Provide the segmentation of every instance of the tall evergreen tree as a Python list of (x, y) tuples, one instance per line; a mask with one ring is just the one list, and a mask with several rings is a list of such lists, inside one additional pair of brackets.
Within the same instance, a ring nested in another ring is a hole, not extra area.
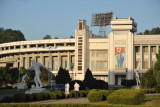
[(94, 83), (95, 83), (95, 79), (93, 77), (92, 73), (89, 69), (89, 67), (86, 72), (85, 77), (83, 82), (86, 88), (87, 87), (91, 89), (95, 86)]
[(68, 70), (62, 69), (64, 68), (60, 67), (58, 73), (58, 74), (55, 79), (56, 79), (56, 83), (59, 84), (66, 84), (66, 83), (71, 81), (71, 80)]
[(156, 84), (160, 86), (160, 50), (159, 48), (159, 53), (156, 54), (157, 61), (156, 62), (153, 69), (153, 73), (155, 78), (157, 82), (158, 83)]

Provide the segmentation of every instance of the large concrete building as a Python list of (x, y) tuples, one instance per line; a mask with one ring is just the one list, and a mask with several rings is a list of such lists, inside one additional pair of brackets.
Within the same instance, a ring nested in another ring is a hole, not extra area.
[[(8, 43), (0, 44), (0, 66), (15, 67), (21, 67), (28, 68), (31, 64), (31, 60), (33, 59), (38, 62), (52, 69), (52, 72), (56, 75), (60, 66), (64, 68), (68, 69), (70, 74), (73, 79), (78, 79), (83, 80), (88, 67), (92, 72), (92, 73), (95, 78), (107, 81), (111, 85), (121, 85), (122, 78), (133, 79), (135, 71), (139, 62), (141, 61), (140, 66), (140, 70), (139, 74), (141, 75), (146, 72), (149, 68), (153, 67), (153, 66), (156, 61), (156, 57), (155, 53), (157, 53), (160, 48), (160, 35), (134, 35), (137, 29), (137, 25), (131, 17), (122, 19), (115, 17), (113, 21), (111, 21), (111, 28), (113, 31), (108, 36), (108, 38), (104, 38), (93, 35), (89, 28), (86, 24), (86, 20), (78, 20), (78, 29), (75, 30), (75, 38), (69, 39), (54, 39), (40, 40), (12, 42)], [(74, 65), (73, 69), (71, 68), (72, 62)]]

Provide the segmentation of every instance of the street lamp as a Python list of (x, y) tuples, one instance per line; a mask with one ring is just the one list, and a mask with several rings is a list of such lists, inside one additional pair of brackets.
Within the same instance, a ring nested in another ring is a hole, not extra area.
[[(19, 69), (18, 82), (18, 88), (19, 86), (20, 81), (19, 83), (20, 79), (19, 81), (20, 78), (20, 68), (21, 64), (20, 66), (21, 62), (20, 63), (21, 59), (21, 52), (20, 54), (21, 48), (21, 42), (20, 40), (20, 45), (19, 52), (20, 56), (19, 54)], [(19, 91), (19, 88), (18, 89)]]
[[(52, 83), (53, 81), (52, 81), (52, 73), (51, 70), (52, 70), (50, 66), (50, 58), (51, 58), (50, 51), (51, 49), (56, 49), (57, 47), (52, 48), (51, 46), (49, 46), (49, 63), (48, 63), (48, 68), (51, 73), (51, 81), (50, 82), (51, 82), (51, 90), (52, 90)], [(49, 83), (49, 75), (48, 75), (48, 83)], [(48, 73), (49, 74), (49, 73)]]

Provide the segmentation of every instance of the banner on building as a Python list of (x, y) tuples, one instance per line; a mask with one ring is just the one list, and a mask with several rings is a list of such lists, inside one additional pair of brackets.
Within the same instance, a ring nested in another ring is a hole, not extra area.
[(124, 47), (115, 47), (115, 69), (125, 69), (126, 67), (126, 48)]

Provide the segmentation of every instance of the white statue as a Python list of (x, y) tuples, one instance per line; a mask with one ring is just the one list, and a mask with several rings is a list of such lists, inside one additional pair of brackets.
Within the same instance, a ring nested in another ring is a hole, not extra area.
[(138, 87), (140, 83), (139, 74), (138, 73), (141, 65), (141, 61), (139, 59), (139, 61), (135, 74), (136, 72), (136, 77), (135, 75), (136, 79), (137, 85)]
[(21, 83), (21, 85), (25, 86), (25, 78), (28, 78), (29, 79), (28, 75), (26, 74), (24, 75), (23, 75)]
[(40, 66), (41, 66), (47, 69), (45, 66), (39, 63), (36, 63), (33, 59), (32, 62), (31, 60), (32, 64), (28, 69), (30, 70), (34, 70), (35, 72), (34, 83), (35, 81), (36, 87), (34, 88), (42, 88), (43, 87), (42, 83), (40, 79), (41, 71), (40, 70)]

